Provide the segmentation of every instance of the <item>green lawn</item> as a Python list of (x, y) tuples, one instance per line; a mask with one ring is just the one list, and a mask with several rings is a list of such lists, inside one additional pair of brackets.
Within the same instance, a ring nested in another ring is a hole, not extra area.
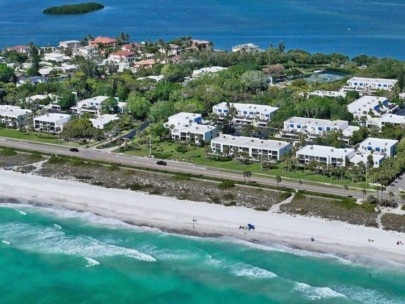
[[(306, 171), (286, 172), (276, 166), (270, 169), (261, 169), (261, 165), (258, 163), (254, 163), (246, 165), (238, 163), (234, 160), (226, 161), (220, 161), (213, 159), (211, 159), (206, 155), (205, 148), (189, 146), (187, 151), (183, 153), (176, 151), (177, 143), (167, 142), (152, 145), (152, 154), (157, 158), (171, 159), (181, 161), (192, 163), (199, 165), (208, 166), (227, 170), (250, 171), (258, 176), (273, 178), (278, 175), (285, 178), (289, 178), (297, 180), (310, 181), (316, 183), (327, 183), (339, 186), (347, 185), (362, 188), (366, 188), (367, 182), (353, 183), (347, 180), (343, 180), (343, 181), (316, 174), (312, 174)], [(149, 156), (149, 147), (146, 145), (140, 145), (138, 150), (125, 152), (126, 154), (140, 156)]]
[(78, 144), (69, 142), (70, 143), (60, 141), (58, 140), (58, 136), (53, 134), (34, 132), (22, 132), (18, 130), (14, 129), (6, 128), (0, 128), (0, 136), (10, 138), (23, 140), (41, 143), (54, 144), (73, 146), (78, 146)]

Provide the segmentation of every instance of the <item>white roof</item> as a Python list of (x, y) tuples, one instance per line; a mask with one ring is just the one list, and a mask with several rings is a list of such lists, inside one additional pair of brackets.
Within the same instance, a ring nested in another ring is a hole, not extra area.
[(60, 120), (70, 118), (71, 116), (67, 114), (51, 113), (47, 113), (49, 114), (42, 115), (34, 118), (34, 120), (36, 120), (46, 122), (56, 122)]
[(371, 83), (379, 83), (377, 82), (385, 83), (393, 85), (398, 81), (396, 79), (392, 79), (376, 78), (355, 77), (353, 77), (351, 78), (347, 81), (350, 82), (354, 82)]
[(383, 102), (389, 99), (385, 98), (387, 97), (368, 96), (364, 96), (360, 98), (349, 104), (348, 105), (348, 111), (352, 113), (362, 114), (364, 110), (365, 111), (368, 112), (370, 108), (371, 109)]
[(243, 44), (237, 45), (232, 47), (232, 49), (250, 48), (258, 48), (260, 47), (252, 43), (245, 43), (247, 44)]
[(169, 121), (172, 120), (188, 120), (201, 117), (201, 114), (193, 113), (184, 112), (180, 112), (180, 113), (175, 114), (169, 117)]
[(32, 112), (30, 111), (32, 110), (21, 109), (20, 107), (16, 106), (4, 105), (0, 105), (0, 116), (8, 117), (17, 118), (20, 116), (25, 115)]
[(342, 91), (328, 91), (319, 90), (311, 92), (310, 91), (309, 95), (318, 96), (324, 97), (322, 96), (331, 97), (344, 97), (346, 96), (346, 92)]
[[(266, 112), (270, 113), (274, 112), (278, 110), (278, 109), (279, 108), (266, 105), (251, 104), (237, 103), (230, 103), (230, 107), (231, 106), (235, 107), (238, 111), (248, 110), (246, 111), (252, 110), (256, 110), (254, 111), (262, 113)], [(227, 104), (225, 101), (214, 106), (214, 110), (216, 108), (220, 108), (224, 109), (224, 108), (228, 109)]]
[(198, 70), (194, 70), (192, 73), (192, 77), (200, 76), (201, 74), (210, 73), (216, 73), (225, 70), (227, 70), (227, 68), (216, 66), (212, 66), (214, 67), (208, 67), (202, 68)]
[(348, 121), (338, 120), (316, 119), (314, 118), (296, 117), (291, 117), (284, 122), (287, 123), (291, 123), (305, 125), (316, 125), (330, 127), (338, 127), (342, 129), (346, 128), (348, 124)]
[(393, 114), (384, 114), (380, 119), (380, 121), (385, 123), (400, 124), (405, 124), (405, 116)]
[(371, 147), (378, 146), (382, 147), (384, 146), (388, 146), (390, 147), (398, 143), (398, 140), (387, 139), (377, 138), (371, 138), (369, 137), (362, 142), (361, 141), (360, 146), (373, 146)]
[(99, 107), (101, 104), (103, 102), (109, 98), (108, 96), (97, 96), (95, 97), (89, 98), (84, 100), (78, 101), (76, 106), (71, 108), (81, 108), (84, 106), (88, 107), (90, 106)]
[(351, 137), (353, 134), (353, 132), (357, 131), (361, 128), (357, 126), (348, 126), (348, 127), (342, 130), (342, 135), (345, 137)]
[(216, 130), (216, 127), (209, 125), (195, 124), (191, 124), (191, 125), (177, 129), (177, 131), (182, 132), (189, 132), (195, 134), (204, 134), (211, 131)]
[(65, 44), (76, 43), (80, 43), (80, 41), (76, 40), (68, 40), (66, 41), (62, 41), (58, 43), (61, 44)]
[(112, 121), (118, 120), (119, 119), (117, 115), (111, 114), (104, 114), (95, 118), (91, 118), (90, 120), (92, 123), (94, 127), (103, 126), (107, 124)]
[(355, 152), (355, 150), (354, 149), (344, 148), (336, 148), (329, 146), (311, 145), (307, 145), (297, 151), (297, 154), (299, 154), (311, 156), (317, 156), (326, 157), (328, 156), (336, 158), (342, 158), (342, 159), (351, 154)]
[(368, 164), (368, 156), (372, 154), (374, 165), (372, 166), (377, 167), (379, 166), (374, 164), (376, 163), (380, 164), (379, 163), (387, 156), (383, 154), (374, 154), (360, 153), (356, 153), (356, 155), (350, 159), (350, 162), (357, 164), (361, 163)]
[(263, 140), (256, 138), (240, 136), (235, 136), (222, 134), (211, 141), (211, 142), (214, 143), (224, 144), (232, 146), (247, 147), (260, 149), (275, 150), (279, 150), (290, 145), (289, 143), (284, 141), (270, 140)]

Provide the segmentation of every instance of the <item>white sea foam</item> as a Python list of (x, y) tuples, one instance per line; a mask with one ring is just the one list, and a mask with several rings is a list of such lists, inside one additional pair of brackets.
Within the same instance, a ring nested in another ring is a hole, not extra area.
[(27, 216), (27, 212), (21, 211), (23, 210), (15, 209), (15, 211), (16, 211), (20, 214), (25, 216), (26, 214)]
[(294, 289), (295, 290), (299, 292), (305, 297), (312, 300), (320, 300), (330, 298), (336, 298), (341, 297), (346, 298), (346, 296), (328, 287), (314, 287), (302, 282), (296, 282), (296, 285)]
[(53, 224), (53, 227), (59, 230), (63, 229), (61, 228), (63, 227), (57, 224)]
[(246, 277), (252, 279), (270, 279), (278, 277), (278, 275), (268, 270), (259, 267), (244, 263), (232, 263), (213, 258), (209, 258), (207, 261), (208, 264), (216, 268), (227, 270), (232, 274), (236, 276), (242, 277)]
[(336, 288), (340, 293), (345, 294), (347, 298), (357, 301), (361, 303), (374, 304), (378, 304), (382, 303), (387, 304), (403, 304), (405, 299), (389, 299), (385, 296), (375, 290), (358, 287), (339, 287), (341, 288)]
[(2, 239), (2, 243), (6, 245), (11, 245), (11, 243), (9, 241), (3, 240)]
[(0, 233), (18, 245), (17, 247), (24, 250), (52, 254), (62, 254), (86, 257), (95, 258), (93, 257), (125, 256), (148, 262), (156, 261), (156, 259), (150, 255), (141, 252), (135, 249), (105, 243), (90, 237), (82, 236), (74, 236), (66, 235), (62, 230), (51, 227), (45, 227), (20, 223), (13, 223), (0, 226)]
[(86, 266), (86, 268), (91, 267), (97, 266), (101, 264), (100, 262), (94, 259), (89, 257), (85, 257), (86, 261), (88, 262)]
[(232, 273), (237, 276), (241, 276), (253, 279), (269, 279), (277, 277), (278, 276), (274, 273), (270, 271), (257, 267), (249, 265), (243, 264), (238, 264), (240, 265), (235, 265), (233, 268)]

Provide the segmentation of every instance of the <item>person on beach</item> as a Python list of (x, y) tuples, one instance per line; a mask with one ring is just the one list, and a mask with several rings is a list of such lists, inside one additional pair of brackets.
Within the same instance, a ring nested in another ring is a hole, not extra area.
[(313, 236), (311, 238), (312, 243), (313, 242), (315, 241), (315, 240)]

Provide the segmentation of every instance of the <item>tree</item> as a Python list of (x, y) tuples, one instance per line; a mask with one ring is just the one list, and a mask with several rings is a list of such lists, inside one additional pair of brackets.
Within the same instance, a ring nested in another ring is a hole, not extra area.
[(118, 44), (123, 45), (121, 44), (125, 44), (129, 42), (129, 38), (130, 38), (129, 34), (125, 33), (122, 32), (117, 38), (117, 40)]
[(262, 90), (266, 88), (267, 86), (266, 78), (262, 71), (247, 71), (241, 75), (241, 83), (248, 89), (253, 92), (256, 92), (257, 89)]
[(76, 101), (76, 97), (72, 92), (66, 91), (59, 96), (59, 99), (58, 103), (60, 106), (62, 110), (66, 110), (75, 105)]
[(243, 175), (246, 183), (246, 180), (250, 181), (249, 180), (252, 175), (252, 172), (250, 171), (245, 171), (244, 170)]
[(282, 180), (281, 176), (277, 175), (276, 177), (277, 189), (279, 186), (279, 184)]
[(363, 203), (364, 201), (364, 199), (367, 194), (367, 190), (366, 189), (362, 189), (362, 194), (363, 198), (362, 196)]
[(300, 189), (301, 186), (303, 182), (301, 181), (303, 180), (300, 180), (298, 181), (299, 185), (298, 189)]
[(31, 67), (28, 71), (27, 73), (31, 76), (34, 76), (39, 75), (38, 70), (39, 72), (39, 67), (40, 57), (38, 48), (32, 43), (30, 43), (31, 63), (32, 63)]
[(0, 82), (14, 82), (15, 77), (13, 69), (8, 67), (6, 64), (0, 64)]
[(388, 194), (391, 200), (394, 198), (395, 195), (391, 190)]
[(402, 69), (398, 76), (398, 81), (397, 83), (400, 93), (402, 92), (405, 86), (405, 73)]
[(151, 106), (150, 102), (144, 97), (138, 96), (135, 92), (131, 92), (128, 97), (127, 106), (128, 111), (136, 118), (144, 118), (148, 112)]
[(101, 111), (104, 113), (110, 114), (114, 114), (118, 112), (119, 108), (118, 106), (118, 102), (114, 97), (110, 97), (102, 103), (101, 107)]
[(90, 120), (85, 117), (75, 119), (65, 124), (64, 128), (62, 132), (62, 137), (68, 139), (94, 139), (99, 140), (104, 138), (103, 133), (101, 130), (94, 128)]
[(347, 192), (349, 188), (348, 185), (344, 185), (343, 187), (346, 192)]

